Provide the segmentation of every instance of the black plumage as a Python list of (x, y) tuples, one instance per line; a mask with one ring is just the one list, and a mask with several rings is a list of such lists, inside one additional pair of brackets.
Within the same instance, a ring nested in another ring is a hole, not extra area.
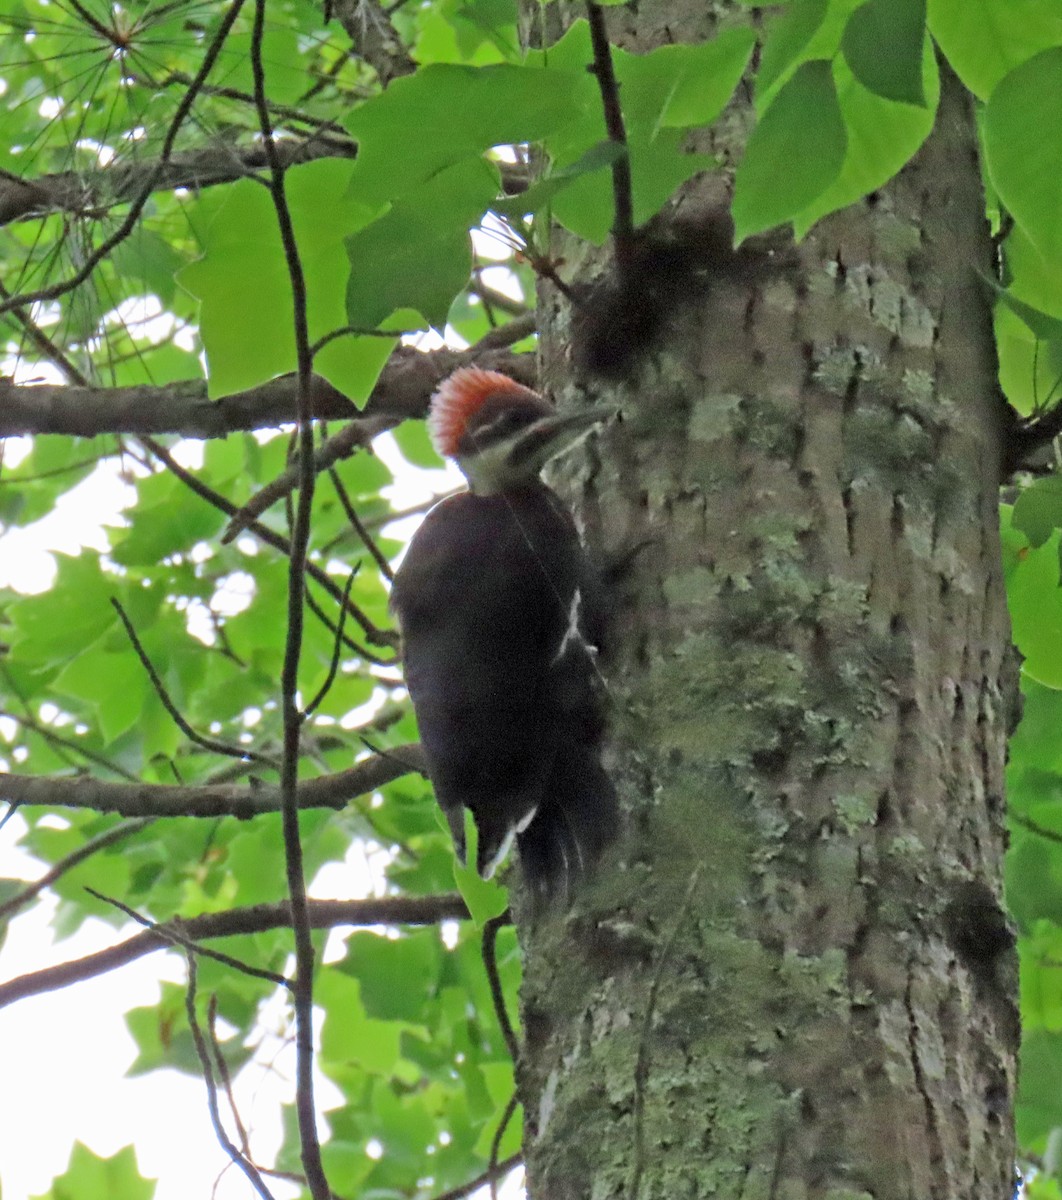
[[(464, 809), (472, 811), (478, 832), (477, 869), (489, 875), (515, 834), (523, 873), (539, 896), (568, 893), (616, 833), (616, 793), (599, 759), (605, 727), (605, 692), (586, 630), (592, 627), (593, 588), (588, 562), (571, 516), (555, 493), (537, 478), (540, 463), (571, 440), (572, 418), (559, 418), (545, 401), (521, 387), (507, 409), (497, 391), (452, 433), (454, 445), (466, 438), (457, 460), (481, 489), (445, 499), (431, 511), (412, 540), (394, 583), (391, 601), (402, 631), (405, 679), (414, 704), (432, 782), (460, 853), (464, 855)], [(496, 491), (486, 485), (482, 470), (466, 469), (470, 455), (497, 465), (506, 446), (514, 451), (492, 475), (504, 484)], [(476, 425), (490, 435), (477, 442)]]

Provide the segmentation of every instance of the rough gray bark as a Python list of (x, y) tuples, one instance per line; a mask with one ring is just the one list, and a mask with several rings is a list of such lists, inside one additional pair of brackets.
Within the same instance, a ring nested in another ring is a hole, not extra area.
[[(630, 814), (625, 841), (570, 914), (521, 928), (525, 962), (522, 1002), (526, 1041), (518, 1082), (526, 1114), (528, 1190), (532, 1200), (703, 1197), (719, 1200), (1008, 1200), (1013, 1190), (1012, 1100), (1017, 1039), (1016, 978), (1001, 903), (1004, 747), (1016, 695), (996, 529), (1001, 429), (989, 308), (974, 275), (991, 264), (971, 114), (960, 89), (947, 79), (935, 134), (901, 176), (868, 200), (821, 222), (803, 243), (733, 261), (672, 314), (642, 361), (617, 385), (572, 375), (570, 310), (552, 292), (542, 298), (543, 381), (549, 391), (620, 402), (626, 418), (563, 470), (591, 543), (612, 553), (638, 547), (623, 580), (607, 678), (615, 704), (613, 767)], [(717, 11), (748, 20), (746, 9), (659, 3), (617, 17), (629, 48), (705, 36)], [(661, 232), (695, 241), (727, 206), (727, 172), (690, 185), (664, 215)], [(709, 145), (732, 164), (750, 120), (741, 95)], [(564, 244), (568, 269), (584, 281), (604, 269), (604, 255)]]

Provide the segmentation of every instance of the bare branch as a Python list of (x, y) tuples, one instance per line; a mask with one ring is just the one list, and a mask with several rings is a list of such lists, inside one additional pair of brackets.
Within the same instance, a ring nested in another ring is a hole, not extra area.
[[(51, 385), (17, 385), (0, 378), (0, 437), (45, 433), (92, 437), (110, 433), (146, 435), (172, 434), (203, 439), (222, 437), (234, 432), (276, 427), (296, 420), (297, 379), (294, 375), (283, 375), (251, 389), (212, 401), (208, 396), (206, 380), (192, 380), (160, 386), (98, 388)], [(388, 417), (394, 425), (403, 419), (424, 417), (432, 391), (443, 378), (458, 367), (473, 361), (472, 351), (457, 351), (446, 348), (424, 352), (401, 346), (392, 355), (367, 400), (362, 417)], [(316, 419), (347, 419), (359, 415), (351, 401), (322, 377), (313, 375), (310, 394), (311, 415)], [(533, 386), (536, 378), (535, 356), (494, 347), (474, 360), (480, 365), (499, 370)]]
[(518, 1094), (514, 1091), (504, 1110), (497, 1129), (493, 1137), (490, 1152), (488, 1175), (488, 1181), (491, 1200), (498, 1200), (497, 1182), (501, 1173), (498, 1157), (502, 1140), (510, 1122), (519, 1105)]
[[(191, 490), (219, 510), (231, 516), (237, 512), (236, 507), (178, 463), (161, 444), (151, 438), (143, 437), (141, 442), (174, 474)], [(397, 646), (398, 634), (377, 627), (349, 598), (344, 606), (360, 625), (367, 637), (377, 645)], [(292, 544), (285, 538), (255, 520), (247, 526), (248, 530), (266, 544), (290, 556)], [(313, 562), (305, 562), (304, 571), (339, 603), (344, 604), (342, 590), (326, 572)], [(381, 665), (391, 665), (392, 660), (384, 660), (355, 645), (354, 649), (366, 659)], [(307, 592), (307, 603), (335, 633), (335, 627), (319, 609)]]
[[(161, 160), (120, 161), (95, 170), (54, 173), (27, 179), (0, 169), (0, 227), (17, 220), (36, 219), (59, 211), (76, 215), (98, 215), (112, 206), (136, 201), (149, 186), (151, 192), (182, 190), (196, 191), (256, 175), (269, 165), (261, 141), (240, 145), (220, 141)], [(287, 136), (277, 144), (278, 156), (286, 169), (325, 159), (355, 159), (358, 145), (331, 123), (322, 120), (320, 129), (303, 136)], [(504, 195), (517, 195), (528, 189), (528, 170), (520, 164), (498, 163)], [(232, 89), (203, 87), (202, 93), (235, 95)]]
[(520, 1057), (518, 1041), (507, 1011), (504, 994), (497, 966), (496, 945), (497, 935), (501, 927), (511, 923), (511, 915), (508, 909), (503, 913), (484, 922), (481, 950), (495, 1011), (511, 1060), (515, 1065)]
[(338, 670), (344, 642), (344, 627), (350, 591), (359, 569), (357, 565), (350, 573), (343, 594), (343, 604), (340, 609), (340, 616), (336, 630), (332, 656), (328, 672), (324, 681), (316, 694), (304, 710), (303, 719), (309, 719), (327, 695), (333, 685)]
[(436, 1196), (433, 1200), (464, 1200), (483, 1186), (498, 1178), (507, 1174), (522, 1163), (524, 1157), (520, 1154), (519, 1153), (497, 1163), (478, 1176), (464, 1184)]
[(375, 562), (382, 576), (393, 582), (394, 572), (389, 562), (369, 530), (359, 516), (336, 470), (332, 467), (328, 469), (330, 479), (350, 524), (360, 540)]
[(211, 752), (235, 759), (253, 761), (268, 767), (274, 767), (278, 764), (274, 759), (244, 747), (201, 735), (192, 727), (178, 710), (145, 650), (133, 625), (120, 602), (115, 597), (111, 597), (111, 603), (116, 611), (137, 656), (145, 670), (163, 706), (182, 732), (195, 744)]
[(594, 54), (594, 62), (591, 70), (597, 80), (602, 100), (605, 122), (610, 141), (622, 151), (612, 164), (614, 211), (612, 231), (617, 262), (623, 264), (628, 259), (633, 248), (634, 230), (631, 174), (627, 138), (619, 96), (619, 85), (615, 76), (604, 14), (600, 5), (588, 0), (586, 5)]
[(79, 848), (58, 861), (40, 877), (0, 906), (0, 922), (6, 921), (31, 901), (42, 891), (96, 852), (125, 839), (141, 830), (151, 823), (152, 818), (142, 818), (124, 822), (87, 841)]
[(296, 1105), (302, 1165), (313, 1200), (330, 1200), (331, 1192), (322, 1162), (314, 1097), (313, 1000), (314, 947), (311, 939), (299, 823), (298, 780), (302, 718), (298, 703), (298, 671), (303, 639), (305, 577), (315, 479), (314, 432), (309, 402), (313, 357), (309, 337), (305, 278), (286, 193), (284, 168), (277, 155), (266, 93), (262, 52), (266, 0), (256, 0), (251, 42), (251, 61), (255, 101), (270, 171), (270, 189), (292, 291), (292, 317), (297, 360), (298, 389), (297, 393), (299, 490), (297, 511), (291, 532), (288, 576), (287, 627), (281, 683), (284, 749), (281, 771), (281, 810), (286, 871), (296, 962), (293, 996), (296, 1027)]
[(134, 921), (147, 929), (160, 932), (167, 942), (174, 946), (199, 955), (210, 958), (241, 973), (269, 982), (279, 987), (290, 988), (291, 982), (280, 973), (256, 967), (232, 956), (201, 945), (182, 931), (180, 921), (176, 919), (168, 923), (164, 928), (158, 923), (145, 917), (123, 902), (87, 886), (85, 890), (96, 899), (114, 907)]
[(378, 0), (334, 0), (333, 13), (351, 39), (356, 55), (374, 69), (382, 85), (386, 86), (394, 78), (410, 74), (416, 69), (416, 65), (397, 33), (387, 12)]
[[(221, 142), (159, 161), (115, 162), (98, 170), (56, 173), (27, 180), (0, 170), (0, 225), (57, 212), (77, 214), (97, 213), (112, 205), (135, 201), (148, 186), (152, 192), (181, 189), (196, 190), (238, 180), (262, 170), (267, 164), (262, 144), (236, 146)], [(302, 138), (288, 137), (277, 148), (286, 166), (295, 166), (325, 158), (353, 158), (356, 154), (356, 143), (333, 136), (324, 138), (315, 133)]]
[[(312, 457), (312, 478), (320, 471), (328, 469), (339, 459), (348, 457), (369, 445), (374, 437), (394, 426), (395, 421), (392, 417), (379, 416), (350, 421), (344, 428), (324, 442)], [(297, 460), (288, 470), (255, 493), (232, 517), (221, 537), (222, 544), (228, 544), (276, 502), (291, 494), (298, 487), (301, 469)]]
[(185, 996), (186, 1015), (207, 1088), (208, 1106), (212, 1125), (218, 1142), (233, 1162), (245, 1175), (263, 1200), (274, 1200), (272, 1195), (254, 1164), (229, 1138), (222, 1123), (219, 1109), (216, 1083), (208, 1045), (200, 1027), (196, 1010), (197, 966), (194, 953), (188, 951), (186, 955), (188, 975), (188, 983)]
[[(19, 804), (65, 807), (115, 813), (134, 818), (180, 816), (210, 818), (228, 816), (243, 819), (280, 811), (280, 788), (275, 784), (253, 779), (250, 785), (219, 783), (198, 786), (104, 781), (87, 776), (67, 777), (31, 776), (0, 772), (0, 799)], [(371, 792), (407, 774), (426, 770), (421, 746), (411, 742), (362, 761), (345, 771), (301, 781), (297, 789), (299, 809), (328, 808), (339, 811), (353, 799)]]
[[(466, 920), (469, 914), (463, 898), (457, 892), (431, 896), (391, 896), (360, 900), (309, 900), (308, 907), (310, 926), (314, 929), (330, 929), (343, 926), (404, 925), (434, 925), (446, 920)], [(170, 922), (151, 930), (146, 930), (108, 949), (0, 983), (0, 1008), (20, 1000), (52, 991), (101, 975), (172, 944), (168, 935)], [(290, 928), (291, 918), (287, 901), (209, 914), (179, 922), (178, 929), (182, 936), (199, 942), (215, 938), (257, 933), (282, 928)]]

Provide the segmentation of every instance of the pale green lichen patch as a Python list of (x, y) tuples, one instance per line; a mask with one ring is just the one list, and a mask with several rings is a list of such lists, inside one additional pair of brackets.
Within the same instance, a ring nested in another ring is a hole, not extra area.
[(731, 434), (740, 412), (741, 397), (734, 393), (719, 393), (698, 397), (694, 403), (690, 417), (688, 429), (689, 437), (695, 441), (704, 442), (714, 442)]
[(833, 797), (832, 802), (841, 830), (848, 834), (854, 834), (862, 827), (872, 823), (876, 820), (877, 801), (867, 796), (859, 795), (842, 794)]

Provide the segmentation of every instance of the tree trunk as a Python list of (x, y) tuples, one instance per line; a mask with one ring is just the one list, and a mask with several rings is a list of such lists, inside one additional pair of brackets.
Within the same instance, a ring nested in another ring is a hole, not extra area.
[[(997, 510), (1002, 421), (989, 305), (974, 271), (992, 269), (972, 115), (961, 87), (946, 76), (936, 130), (913, 162), (881, 192), (819, 223), (800, 245), (774, 240), (732, 257), (716, 253), (704, 287), (694, 270), (673, 289), (683, 297), (617, 384), (580, 368), (580, 332), (566, 303), (546, 285), (541, 303), (543, 376), (548, 392), (620, 403), (625, 418), (558, 470), (593, 546), (625, 560), (605, 675), (614, 704), (612, 768), (628, 810), (624, 840), (570, 913), (523, 924), (525, 1048), (518, 1081), (526, 1116), (528, 1193), (534, 1199), (1008, 1200), (1014, 1188), (1012, 1109), (1018, 1029), (1012, 944), (1000, 905), (1004, 828), (1003, 767), (1016, 690), (1000, 562)], [(713, 8), (659, 0), (635, 13), (609, 8), (613, 35), (632, 51), (707, 35)], [(686, 248), (715, 243), (732, 176), (728, 168), (689, 184), (662, 215), (657, 234)], [(751, 124), (750, 101), (742, 88), (706, 143), (732, 167)], [(564, 242), (565, 271), (584, 284), (606, 271), (608, 253)], [(747, 21), (749, 11), (717, 3), (714, 10)]]

